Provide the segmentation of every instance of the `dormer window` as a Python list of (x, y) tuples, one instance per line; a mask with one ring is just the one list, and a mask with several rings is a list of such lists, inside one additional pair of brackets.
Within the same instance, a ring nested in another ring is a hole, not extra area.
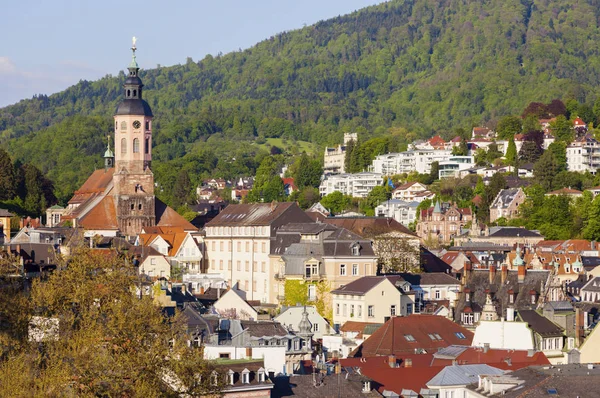
[(242, 371), (242, 383), (245, 384), (249, 384), (250, 382), (250, 372), (247, 368)]
[(363, 384), (362, 392), (365, 393), (367, 393), (371, 391), (371, 386), (370, 381), (364, 381)]
[(265, 382), (266, 377), (264, 368), (261, 367), (258, 371), (258, 382), (262, 383)]
[(355, 256), (359, 256), (360, 254), (360, 245), (357, 243), (352, 246), (352, 255)]

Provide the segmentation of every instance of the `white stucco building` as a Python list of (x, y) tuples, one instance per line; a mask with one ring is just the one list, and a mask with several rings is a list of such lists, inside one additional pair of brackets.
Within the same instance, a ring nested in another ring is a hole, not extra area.
[(396, 174), (409, 173), (415, 171), (419, 173), (429, 173), (431, 170), (431, 164), (436, 161), (441, 162), (448, 160), (452, 155), (451, 150), (439, 149), (420, 149), (418, 150), (411, 150), (399, 153), (391, 153), (378, 156), (372, 161), (371, 171), (389, 176)]
[(383, 184), (383, 176), (381, 173), (367, 172), (360, 172), (362, 173), (348, 174), (343, 174), (327, 176), (321, 183), (319, 190), (321, 196), (325, 196), (333, 192), (337, 191), (349, 196), (360, 198), (365, 198), (371, 191), (375, 187)]
[(567, 166), (567, 170), (572, 171), (583, 172), (588, 171), (595, 174), (597, 169), (600, 168), (600, 143), (590, 135), (585, 135), (587, 136), (578, 139), (569, 144), (566, 149)]

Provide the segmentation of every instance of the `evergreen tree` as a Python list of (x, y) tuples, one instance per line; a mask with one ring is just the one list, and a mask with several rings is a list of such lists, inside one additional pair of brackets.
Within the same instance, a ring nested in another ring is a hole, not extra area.
[(544, 152), (537, 162), (534, 165), (534, 175), (538, 183), (548, 192), (552, 187), (553, 180), (556, 175), (557, 171), (557, 163), (552, 151), (549, 150)]
[(14, 173), (14, 170), (11, 159), (8, 153), (0, 147), (0, 200), (6, 200), (11, 199), (15, 196), (16, 190), (16, 181)]
[(519, 160), (525, 163), (533, 163), (542, 155), (542, 150), (535, 142), (531, 141), (524, 141), (521, 148), (519, 152)]
[(553, 154), (556, 161), (556, 168), (557, 172), (563, 171), (567, 169), (567, 165), (566, 152), (567, 143), (555, 141), (549, 145), (548, 150)]
[(192, 185), (187, 171), (183, 169), (179, 173), (173, 189), (173, 205), (176, 209), (188, 203), (192, 202), (191, 197)]
[(514, 139), (510, 139), (508, 143), (508, 145), (505, 157), (508, 164), (514, 166), (515, 161), (517, 158), (516, 143), (515, 145)]

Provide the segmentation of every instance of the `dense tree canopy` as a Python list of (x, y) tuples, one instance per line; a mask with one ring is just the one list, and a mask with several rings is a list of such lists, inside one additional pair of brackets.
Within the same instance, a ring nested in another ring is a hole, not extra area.
[[(321, 146), (341, 143), (344, 132), (358, 132), (362, 142), (398, 132), (402, 143), (431, 136), (433, 132), (450, 135), (521, 112), (532, 101), (542, 104), (526, 108), (533, 119), (523, 121), (524, 132), (536, 129), (536, 116), (578, 115), (598, 121), (598, 107), (591, 107), (600, 91), (600, 59), (596, 43), (600, 41), (600, 30), (596, 23), (600, 10), (591, 2), (537, 2), (512, 0), (498, 2), (408, 1), (394, 0), (297, 30), (278, 34), (244, 51), (205, 58), (197, 62), (190, 59), (180, 65), (143, 70), (144, 93), (155, 114), (154, 129), (153, 170), (165, 196), (172, 189), (180, 168), (187, 168), (193, 184), (210, 173), (226, 178), (253, 173), (264, 155), (276, 147), (289, 154), (301, 153), (300, 142), (307, 141)], [(101, 167), (106, 135), (112, 131), (112, 115), (122, 93), (123, 74), (83, 82), (52, 96), (41, 95), (0, 110), (0, 142), (17, 160), (33, 163), (54, 181), (59, 199), (63, 204), (95, 167)], [(380, 153), (377, 145), (356, 156), (353, 170), (361, 170), (369, 158)], [(278, 143), (266, 148), (265, 142), (275, 139), (289, 141), (287, 151)], [(500, 124), (502, 135), (512, 133), (516, 125), (506, 129)], [(552, 98), (565, 98), (565, 104)]]

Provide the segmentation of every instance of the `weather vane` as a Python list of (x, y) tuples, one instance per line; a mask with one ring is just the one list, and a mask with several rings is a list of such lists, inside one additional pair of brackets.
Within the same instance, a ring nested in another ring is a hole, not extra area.
[(135, 51), (136, 49), (136, 45), (137, 39), (134, 35), (132, 38), (132, 50)]

